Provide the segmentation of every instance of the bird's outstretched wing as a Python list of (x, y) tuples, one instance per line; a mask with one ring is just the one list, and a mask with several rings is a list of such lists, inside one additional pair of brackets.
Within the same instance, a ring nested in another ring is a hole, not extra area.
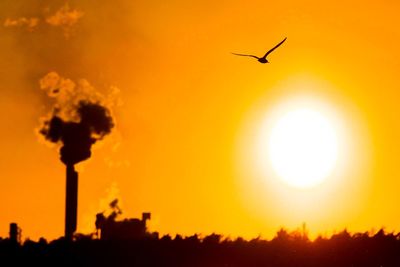
[(266, 53), (263, 58), (265, 58), (272, 52), (277, 48), (284, 42), (286, 41), (287, 37), (285, 37), (282, 41), (275, 46), (267, 52)]
[(241, 56), (245, 56), (252, 57), (258, 59), (260, 58), (254, 55), (242, 54), (235, 53), (231, 53), (234, 55)]

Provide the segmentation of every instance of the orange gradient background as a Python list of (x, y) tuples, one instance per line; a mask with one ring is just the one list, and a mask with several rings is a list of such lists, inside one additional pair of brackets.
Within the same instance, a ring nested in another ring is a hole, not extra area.
[[(220, 233), (229, 236), (255, 237), (260, 235), (269, 239), (282, 226), (292, 229), (305, 222), (313, 234), (332, 232), (346, 227), (351, 231), (365, 231), (383, 226), (390, 230), (400, 230), (400, 178), (398, 172), (400, 143), (399, 98), (400, 30), (398, 26), (399, 2), (338, 1), (329, 3), (318, 1), (167, 1), (137, 1), (121, 0), (98, 2), (68, 1), (70, 8), (82, 11), (83, 15), (66, 37), (62, 28), (41, 24), (32, 30), (22, 27), (0, 27), (0, 148), (0, 236), (7, 236), (9, 222), (17, 222), (23, 230), (23, 238), (56, 238), (64, 234), (65, 168), (58, 158), (57, 150), (41, 143), (35, 133), (40, 118), (49, 111), (49, 100), (39, 88), (38, 80), (51, 70), (74, 80), (84, 78), (104, 94), (111, 85), (120, 88), (121, 103), (114, 110), (117, 127), (115, 133), (93, 148), (93, 158), (79, 165), (79, 191), (78, 230), (85, 232), (93, 231), (95, 214), (105, 208), (112, 197), (120, 198), (125, 217), (139, 216), (143, 210), (153, 212), (150, 229), (165, 234)], [(276, 106), (298, 96), (312, 98), (329, 106), (343, 123), (348, 143), (345, 166), (322, 185), (306, 191), (284, 187), (275, 179), (260, 176), (253, 164), (254, 137), (265, 116)], [(6, 0), (0, 3), (0, 18), (41, 17), (60, 8), (66, 2), (49, 0), (37, 2)], [(232, 56), (230, 52), (261, 54), (287, 36), (288, 40), (269, 57), (271, 64), (261, 65), (252, 59)]]

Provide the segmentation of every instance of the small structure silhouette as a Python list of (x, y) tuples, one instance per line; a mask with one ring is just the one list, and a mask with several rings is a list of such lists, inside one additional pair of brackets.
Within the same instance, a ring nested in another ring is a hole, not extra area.
[(18, 245), (21, 241), (21, 232), (22, 232), (21, 228), (19, 228), (17, 223), (10, 223), (9, 234), (9, 238), (11, 242), (18, 243)]

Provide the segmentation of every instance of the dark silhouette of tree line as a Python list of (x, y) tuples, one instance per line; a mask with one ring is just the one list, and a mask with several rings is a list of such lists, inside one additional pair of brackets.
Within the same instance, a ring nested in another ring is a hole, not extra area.
[(313, 240), (309, 239), (305, 233), (300, 231), (290, 232), (281, 228), (273, 239), (269, 240), (258, 238), (247, 240), (242, 238), (230, 239), (217, 234), (213, 234), (203, 237), (196, 235), (185, 237), (178, 235), (174, 237), (167, 235), (159, 238), (155, 234), (142, 239), (132, 240), (103, 240), (95, 239), (90, 236), (78, 235), (73, 242), (62, 238), (49, 242), (42, 238), (38, 241), (27, 240), (20, 244), (9, 239), (0, 239), (0, 266), (145, 266), (161, 266), (226, 267), (330, 267), (400, 267), (400, 234), (386, 232), (382, 229), (375, 233), (368, 232), (351, 234), (347, 230), (334, 234), (328, 238), (320, 236)]

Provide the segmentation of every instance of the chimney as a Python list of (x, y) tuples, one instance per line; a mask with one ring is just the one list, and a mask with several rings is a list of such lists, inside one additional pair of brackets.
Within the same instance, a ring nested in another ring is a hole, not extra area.
[(77, 225), (77, 212), (78, 190), (78, 174), (75, 170), (73, 164), (67, 164), (66, 177), (66, 199), (65, 222), (65, 238), (68, 240), (72, 240), (74, 232), (76, 231)]
[(17, 224), (18, 223), (10, 223), (9, 233), (9, 237), (10, 241), (17, 243), (20, 243), (20, 235), (21, 231)]

